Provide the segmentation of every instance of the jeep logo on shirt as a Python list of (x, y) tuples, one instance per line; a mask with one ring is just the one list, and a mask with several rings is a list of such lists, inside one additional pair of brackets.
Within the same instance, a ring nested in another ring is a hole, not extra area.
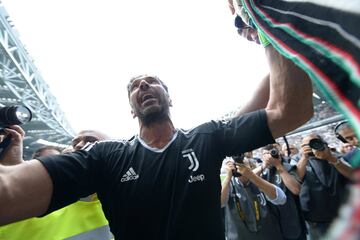
[(198, 181), (204, 181), (205, 179), (205, 175), (203, 174), (199, 174), (201, 175), (194, 176), (190, 176), (190, 178), (188, 180), (189, 184), (190, 183)]

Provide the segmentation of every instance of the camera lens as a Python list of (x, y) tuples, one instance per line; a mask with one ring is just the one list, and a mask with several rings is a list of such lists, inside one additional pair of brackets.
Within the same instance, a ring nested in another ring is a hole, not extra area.
[(232, 157), (236, 163), (243, 163), (244, 158), (244, 154), (242, 152), (241, 154), (232, 156)]
[(22, 106), (17, 106), (16, 109), (15, 113), (18, 121), (19, 121), (19, 124), (23, 124), (29, 122), (31, 120), (32, 116), (32, 114), (30, 110), (26, 107)]
[(27, 107), (23, 106), (9, 106), (11, 107), (6, 107), (0, 108), (0, 125), (1, 127), (5, 127), (11, 125), (20, 125), (26, 123), (30, 121), (32, 117), (32, 113), (31, 112)]
[(320, 139), (311, 139), (309, 142), (309, 146), (313, 149), (318, 151), (322, 151), (325, 150), (325, 143)]
[(273, 149), (271, 150), (270, 151), (270, 155), (274, 158), (279, 158), (279, 151), (277, 149)]

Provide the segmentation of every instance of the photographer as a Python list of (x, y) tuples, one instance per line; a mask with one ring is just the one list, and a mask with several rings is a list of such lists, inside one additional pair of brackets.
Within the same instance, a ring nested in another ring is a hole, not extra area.
[(342, 121), (344, 122), (340, 122), (335, 128), (334, 131), (336, 136), (344, 145), (346, 144), (350, 150), (343, 156), (344, 160), (350, 163), (351, 163), (353, 156), (354, 156), (359, 152), (359, 148), (360, 146), (359, 141), (354, 130), (350, 125), (348, 121)]
[[(20, 105), (14, 105), (10, 106), (0, 107), (0, 164), (6, 166), (10, 166), (19, 164), (24, 162), (22, 154), (22, 143), (25, 133), (23, 129), (18, 125), (24, 124), (31, 121), (32, 117), (32, 113), (28, 107)], [(19, 148), (19, 144), (21, 145), (21, 149)]]
[[(4, 144), (3, 143), (8, 136), (11, 141), (8, 146), (3, 149), (2, 148), (2, 153), (0, 158), (0, 162), (2, 165), (9, 166), (16, 165), (21, 163), (25, 161), (22, 158), (22, 142), (25, 135), (25, 133), (23, 129), (19, 126), (17, 125), (13, 125), (15, 126), (10, 126), (7, 128), (9, 129), (5, 128), (0, 132), (1, 140), (0, 144)], [(12, 154), (15, 154), (16, 158), (9, 158), (8, 156)], [(21, 152), (17, 151), (21, 148)], [(10, 131), (13, 130), (15, 131)]]
[(318, 239), (325, 234), (333, 219), (337, 216), (339, 208), (346, 195), (345, 187), (347, 182), (351, 178), (353, 171), (350, 165), (341, 158), (333, 154), (328, 147), (327, 144), (319, 135), (312, 134), (302, 139), (301, 152), (301, 157), (297, 165), (297, 172), (299, 177), (303, 182), (300, 193), (300, 200), (301, 206), (307, 225), (311, 239)]
[[(100, 240), (113, 239), (109, 229), (107, 221), (101, 209), (101, 205), (97, 198), (90, 197), (83, 198), (79, 201), (56, 211), (46, 216), (40, 218), (36, 217), (17, 222), (0, 227), (0, 239), (6, 239), (17, 240), (24, 239), (25, 235), (27, 240), (52, 239), (65, 239), (72, 238)], [(98, 131), (90, 130), (85, 130), (79, 132), (72, 141), (73, 151), (79, 149), (87, 144), (102, 140), (110, 139), (106, 135)], [(52, 146), (46, 146), (38, 149), (34, 152), (33, 157), (42, 157), (60, 154), (60, 149)], [(20, 126), (12, 126), (8, 127), (15, 130), (20, 133), (12, 136), (12, 144), (22, 144), (24, 132)], [(16, 165), (16, 162), (8, 162), (9, 165)]]
[(225, 207), (225, 234), (228, 240), (236, 239), (266, 239), (270, 236), (274, 239), (282, 239), (280, 227), (276, 217), (270, 209), (272, 205), (280, 205), (286, 203), (286, 197), (284, 193), (281, 189), (257, 176), (251, 169), (249, 162), (239, 163), (235, 163), (231, 160), (227, 160), (226, 164), (227, 168), (227, 175), (222, 183), (221, 200), (222, 207)]
[(298, 180), (298, 177), (296, 173), (296, 166), (290, 164), (283, 156), (279, 150), (277, 144), (269, 144), (263, 148), (263, 163), (262, 167), (264, 170), (261, 175), (266, 180), (283, 190), (287, 198), (287, 204), (275, 206), (275, 212), (277, 213), (283, 239), (289, 239), (306, 240), (306, 228), (304, 218), (302, 214), (298, 196), (300, 191), (301, 186)]
[(37, 158), (43, 156), (55, 155), (56, 154), (61, 154), (61, 150), (62, 151), (60, 148), (53, 146), (43, 146), (45, 147), (38, 148), (32, 155), (33, 160), (35, 158)]

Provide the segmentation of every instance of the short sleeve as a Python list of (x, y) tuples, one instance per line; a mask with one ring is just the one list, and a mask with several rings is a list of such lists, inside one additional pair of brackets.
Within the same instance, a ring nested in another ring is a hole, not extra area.
[(229, 156), (253, 150), (271, 143), (275, 142), (273, 137), (268, 126), (266, 112), (264, 109), (260, 110), (245, 114), (239, 117), (237, 117), (228, 122), (224, 123), (220, 123), (216, 132), (216, 144), (219, 148), (218, 147), (219, 151), (224, 151), (225, 156)]
[(284, 192), (280, 188), (275, 185), (272, 185), (275, 187), (276, 193), (276, 197), (275, 199), (271, 199), (265, 194), (266, 197), (272, 204), (277, 205), (282, 205), (286, 203), (287, 198)]
[(283, 166), (288, 173), (293, 177), (294, 177), (297, 182), (302, 183), (302, 181), (298, 174), (297, 173), (297, 165), (294, 165), (290, 163), (283, 163)]
[(87, 151), (85, 150), (81, 150), (70, 153), (43, 157), (39, 157), (38, 159), (44, 166), (48, 172), (52, 180), (53, 186), (53, 192), (51, 201), (48, 209), (47, 214), (77, 201), (79, 198), (84, 197), (96, 192), (97, 188), (97, 183), (95, 180), (99, 178), (98, 174), (101, 167), (99, 163), (98, 148), (96, 145)]

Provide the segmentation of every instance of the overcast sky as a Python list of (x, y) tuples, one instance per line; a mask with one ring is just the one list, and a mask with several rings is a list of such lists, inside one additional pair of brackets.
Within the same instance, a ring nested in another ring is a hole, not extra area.
[(3, 0), (3, 4), (9, 14), (27, 49), (65, 114), (67, 119), (76, 132), (85, 129), (99, 129), (113, 137), (128, 138), (138, 132), (137, 119), (132, 119), (127, 97), (126, 86), (131, 76), (146, 73), (155, 74), (167, 83), (174, 106), (171, 111), (175, 127), (188, 129), (209, 120), (218, 118), (245, 103), (268, 70), (262, 47), (250, 43), (238, 36), (226, 0), (218, 1), (200, 1), (188, 0), (180, 1), (158, 0), (60, 0)]

